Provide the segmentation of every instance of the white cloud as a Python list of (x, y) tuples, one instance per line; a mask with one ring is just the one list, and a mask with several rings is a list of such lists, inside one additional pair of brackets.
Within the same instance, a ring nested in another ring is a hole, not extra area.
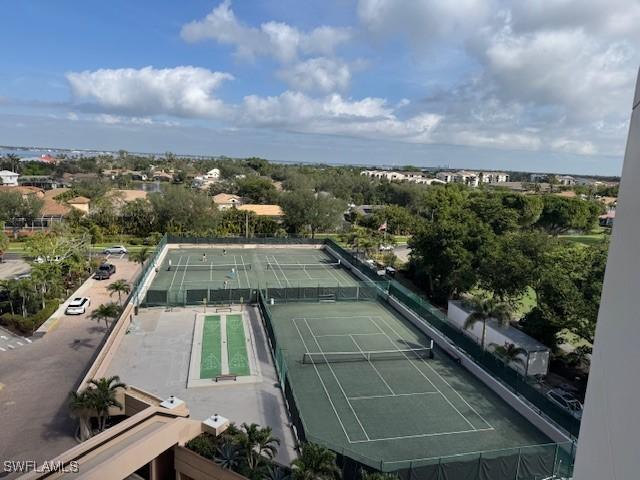
[(349, 39), (351, 34), (349, 29), (340, 27), (322, 26), (307, 32), (302, 31), (285, 23), (271, 21), (261, 24), (259, 28), (245, 25), (238, 20), (231, 8), (231, 0), (225, 0), (208, 14), (204, 19), (190, 22), (182, 27), (181, 34), (182, 38), (189, 42), (197, 42), (210, 39), (225, 44), (234, 45), (238, 56), (250, 59), (260, 56), (271, 56), (284, 63), (295, 61), (300, 54), (309, 55), (332, 55), (336, 47)]
[(327, 93), (346, 90), (351, 80), (351, 73), (349, 65), (341, 61), (324, 57), (318, 57), (297, 63), (282, 69), (278, 73), (279, 77), (283, 79), (288, 85), (297, 90), (306, 91), (316, 91)]
[(188, 66), (164, 69), (155, 69), (151, 66), (140, 69), (102, 69), (95, 71), (71, 72), (66, 75), (73, 94), (79, 100), (86, 100), (94, 102), (104, 109), (141, 116), (164, 114), (186, 117), (210, 117), (224, 114), (224, 103), (213, 96), (213, 92), (225, 81), (233, 78), (230, 74), (210, 71), (206, 69)]
[(373, 35), (385, 37), (396, 35), (407, 35), (412, 42), (414, 48), (419, 49), (425, 46), (429, 46), (433, 41), (446, 37), (458, 37), (463, 40), (469, 33), (483, 24), (490, 14), (493, 1), (487, 0), (359, 0), (357, 10), (359, 19), (365, 28)]

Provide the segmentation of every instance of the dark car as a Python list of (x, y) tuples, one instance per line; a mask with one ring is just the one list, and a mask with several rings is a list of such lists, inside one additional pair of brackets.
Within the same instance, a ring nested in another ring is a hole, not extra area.
[(94, 275), (94, 279), (101, 280), (108, 279), (116, 272), (116, 268), (113, 264), (103, 263), (98, 268)]

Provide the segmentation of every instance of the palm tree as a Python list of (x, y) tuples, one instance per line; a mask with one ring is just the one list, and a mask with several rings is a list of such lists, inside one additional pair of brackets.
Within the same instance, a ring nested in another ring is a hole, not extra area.
[(151, 255), (151, 252), (149, 248), (145, 246), (136, 252), (131, 252), (130, 256), (128, 257), (136, 263), (138, 263), (142, 266)]
[(122, 405), (115, 397), (117, 390), (121, 388), (126, 388), (126, 384), (120, 382), (119, 376), (112, 376), (98, 379), (92, 379), (90, 382), (90, 393), (96, 410), (98, 414), (99, 427), (99, 431), (104, 431), (109, 417), (109, 407), (115, 407), (122, 409)]
[(526, 362), (523, 356), (526, 357), (528, 354), (527, 350), (523, 348), (515, 346), (514, 344), (506, 343), (503, 345), (499, 345), (492, 342), (489, 346), (493, 348), (493, 352), (507, 364), (513, 363), (520, 366), (524, 369), (526, 366)]
[(497, 320), (502, 327), (508, 326), (511, 318), (511, 309), (507, 303), (497, 301), (494, 297), (479, 296), (472, 297), (469, 303), (473, 311), (467, 318), (464, 325), (464, 329), (472, 328), (477, 322), (482, 322), (483, 326), (481, 340), (481, 346), (485, 349), (486, 329), (487, 321), (492, 318)]
[(236, 470), (240, 464), (242, 452), (240, 448), (235, 444), (231, 438), (225, 438), (219, 446), (217, 447), (215, 457), (215, 462), (223, 468), (223, 469)]
[[(0, 229), (0, 263), (2, 263), (4, 258), (4, 254), (9, 248), (10, 241), (9, 240), (8, 236), (4, 233), (3, 229)], [(0, 222), (0, 227), (4, 227), (4, 224)]]
[(95, 409), (94, 397), (86, 391), (79, 393), (75, 391), (71, 391), (69, 395), (69, 407), (73, 416), (77, 418), (79, 423), (76, 433), (76, 439), (81, 442), (86, 440), (92, 436), (92, 431), (90, 421), (91, 414)]
[(274, 458), (277, 452), (277, 446), (281, 443), (278, 439), (272, 436), (272, 429), (269, 427), (260, 428), (260, 426), (254, 423), (250, 424), (243, 423), (241, 426), (242, 434), (240, 437), (240, 442), (245, 452), (247, 466), (251, 471), (255, 471), (260, 465), (265, 458), (270, 459)]
[(108, 329), (110, 319), (116, 319), (120, 314), (121, 309), (117, 304), (113, 303), (107, 303), (99, 306), (93, 311), (91, 315), (91, 319), (99, 321), (105, 321), (105, 325)]
[(118, 304), (122, 305), (121, 295), (124, 293), (128, 295), (131, 290), (130, 286), (124, 279), (120, 279), (108, 285), (107, 289), (110, 293), (110, 297), (117, 293), (118, 297)]
[(27, 278), (16, 281), (13, 285), (14, 288), (12, 293), (18, 298), (21, 299), (22, 316), (26, 318), (27, 314), (27, 302), (30, 297), (35, 293), (35, 289), (32, 280)]
[(305, 443), (302, 447), (301, 455), (291, 463), (293, 470), (293, 476), (294, 480), (325, 480), (336, 479), (340, 477), (340, 471), (335, 463), (336, 457), (334, 453), (327, 449), (319, 445), (312, 443)]
[(290, 480), (291, 478), (290, 472), (286, 469), (277, 465), (273, 464), (268, 467), (265, 473), (264, 478), (267, 480)]
[(396, 480), (399, 478), (395, 475), (388, 474), (386, 473), (376, 472), (370, 473), (372, 472), (361, 471), (361, 480)]

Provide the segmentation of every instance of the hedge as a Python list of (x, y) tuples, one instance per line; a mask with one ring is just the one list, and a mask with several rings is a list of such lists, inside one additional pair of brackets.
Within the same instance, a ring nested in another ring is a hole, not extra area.
[(24, 317), (16, 314), (6, 313), (0, 316), (0, 323), (6, 326), (10, 329), (21, 334), (26, 334), (30, 335), (46, 321), (57, 309), (59, 305), (59, 301), (54, 299), (47, 301), (44, 309), (31, 316)]

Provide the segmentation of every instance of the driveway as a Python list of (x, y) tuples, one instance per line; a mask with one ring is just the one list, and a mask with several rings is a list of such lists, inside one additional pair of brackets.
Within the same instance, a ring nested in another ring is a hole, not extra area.
[(31, 268), (29, 264), (25, 261), (19, 258), (9, 258), (8, 259), (6, 255), (4, 261), (0, 265), (0, 280), (5, 280), (15, 278), (16, 276), (30, 272)]
[(394, 253), (398, 258), (400, 261), (404, 263), (408, 262), (409, 258), (410, 251), (411, 251), (408, 246), (404, 245), (400, 246), (398, 246), (394, 247)]
[(110, 280), (100, 281), (89, 279), (76, 294), (91, 297), (91, 306), (87, 314), (76, 316), (61, 315), (56, 326), (43, 337), (24, 347), (0, 352), (0, 478), (2, 478), (2, 460), (33, 460), (39, 463), (52, 458), (76, 444), (74, 438), (75, 422), (70, 419), (67, 404), (67, 396), (82, 378), (101, 344), (106, 332), (105, 324), (90, 320), (91, 311), (102, 303), (117, 301), (117, 297), (110, 299), (106, 286), (118, 279), (132, 280), (139, 269), (138, 265), (123, 259), (110, 259), (118, 271)]

